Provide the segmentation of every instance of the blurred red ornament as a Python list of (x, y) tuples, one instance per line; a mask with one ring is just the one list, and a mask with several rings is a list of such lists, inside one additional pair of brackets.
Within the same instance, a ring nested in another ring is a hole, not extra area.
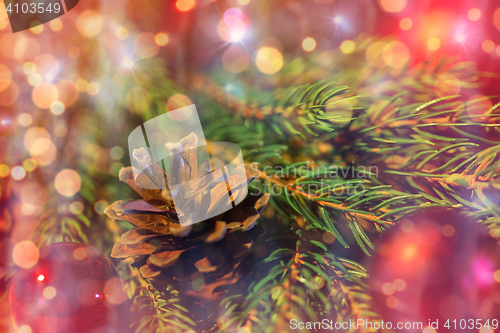
[[(385, 321), (395, 325), (399, 322), (404, 323), (421, 322), (420, 332), (431, 323), (439, 322), (438, 327), (430, 326), (440, 332), (461, 330), (460, 323), (465, 324), (465, 331), (477, 332), (476, 324), (469, 330), (469, 319), (481, 319), (483, 324), (489, 319), (490, 328), (499, 328), (500, 308), (497, 303), (500, 296), (500, 261), (497, 255), (500, 251), (500, 246), (496, 240), (490, 236), (484, 227), (463, 215), (444, 209), (422, 212), (402, 219), (400, 223), (387, 232), (379, 243), (369, 269), (371, 293), (374, 299), (375, 307)], [(416, 332), (416, 327), (397, 328), (398, 332)], [(445, 327), (447, 321), (450, 327)]]
[(19, 329), (23, 326), (30, 326), (23, 331), (35, 333), (64, 333), (73, 332), (80, 333), (115, 332), (118, 325), (118, 315), (117, 306), (126, 300), (121, 280), (113, 264), (105, 257), (89, 246), (77, 243), (57, 243), (39, 249), (39, 261), (32, 267), (28, 269), (22, 268), (17, 271), (10, 286), (9, 299), (9, 306), (15, 326)]

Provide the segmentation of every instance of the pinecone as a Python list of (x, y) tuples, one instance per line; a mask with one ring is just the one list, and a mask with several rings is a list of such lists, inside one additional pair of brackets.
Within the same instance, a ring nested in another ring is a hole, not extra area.
[[(115, 258), (134, 258), (134, 266), (139, 267), (143, 277), (158, 282), (187, 285), (193, 278), (203, 276), (205, 284), (211, 284), (234, 270), (248, 252), (252, 243), (265, 232), (256, 222), (269, 199), (269, 194), (258, 196), (250, 195), (232, 209), (207, 220), (184, 227), (180, 225), (177, 215), (183, 212), (177, 212), (168, 187), (159, 182), (166, 182), (166, 173), (149, 155), (144, 148), (134, 150), (133, 156), (144, 168), (145, 172), (139, 174), (135, 181), (132, 167), (121, 168), (119, 179), (134, 189), (143, 199), (127, 201), (118, 201), (109, 206), (104, 212), (112, 219), (127, 221), (136, 226), (122, 235), (120, 240), (113, 248), (111, 256)], [(227, 198), (227, 186), (217, 186), (207, 189), (207, 184), (200, 182), (198, 189), (188, 188), (189, 195), (184, 200), (211, 200), (210, 207), (216, 207), (218, 202)], [(188, 157), (179, 153), (176, 158), (184, 159), (180, 165), (185, 165), (185, 170), (180, 170), (176, 177), (188, 181), (207, 173), (206, 167), (193, 175), (193, 170), (199, 169), (197, 156), (190, 153)], [(236, 170), (228, 176), (228, 181), (242, 175), (242, 170)], [(249, 183), (254, 178), (247, 169), (243, 171)], [(180, 142), (193, 142), (192, 134)], [(206, 161), (202, 166), (209, 165)]]

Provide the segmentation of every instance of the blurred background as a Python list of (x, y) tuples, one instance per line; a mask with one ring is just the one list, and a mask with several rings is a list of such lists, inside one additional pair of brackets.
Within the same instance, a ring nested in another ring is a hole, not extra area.
[[(462, 61), (468, 69), (482, 72), (467, 86), (461, 86), (452, 74), (444, 74), (430, 84), (435, 90), (427, 95), (438, 97), (448, 94), (462, 94), (465, 100), (494, 96), (482, 108), (491, 108), (498, 93), (500, 65), (500, 3), (495, 0), (365, 0), (355, 1), (333, 0), (165, 0), (137, 1), (115, 0), (103, 1), (81, 0), (75, 8), (62, 17), (19, 33), (12, 34), (4, 5), (0, 4), (0, 261), (5, 277), (12, 262), (17, 265), (16, 246), (25, 246), (24, 240), (43, 245), (62, 240), (89, 243), (104, 254), (109, 254), (112, 244), (119, 238), (119, 226), (102, 215), (107, 205), (125, 196), (117, 178), (120, 168), (129, 165), (126, 140), (130, 131), (144, 121), (170, 110), (197, 102), (196, 93), (201, 90), (221, 103), (230, 103), (232, 96), (242, 97), (244, 85), (256, 86), (264, 90), (308, 82), (325, 74), (322, 69), (308, 70), (307, 61), (335, 62), (337, 58), (328, 58), (332, 53), (347, 59), (372, 38), (381, 38), (378, 44), (373, 42), (351, 66), (359, 66), (360, 60), (371, 68), (387, 70), (388, 75), (398, 75), (399, 71), (446, 58)], [(3, 297), (0, 301), (0, 330), (5, 333), (12, 329)], [(384, 80), (372, 84), (363, 91), (377, 96), (392, 88)], [(339, 81), (349, 85), (350, 77), (344, 74)], [(198, 107), (200, 114), (208, 111)]]

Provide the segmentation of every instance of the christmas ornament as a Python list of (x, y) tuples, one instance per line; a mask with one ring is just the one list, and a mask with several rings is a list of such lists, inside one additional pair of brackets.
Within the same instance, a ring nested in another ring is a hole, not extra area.
[(56, 243), (39, 249), (39, 260), (34, 266), (28, 269), (19, 269), (14, 276), (9, 293), (9, 304), (12, 318), (17, 329), (27, 325), (23, 332), (44, 333), (64, 333), (73, 332), (82, 333), (115, 332), (118, 324), (117, 306), (125, 301), (126, 297), (121, 280), (113, 264), (106, 258), (95, 250), (86, 245), (75, 243)]
[[(269, 199), (269, 193), (259, 197), (250, 195), (232, 209), (202, 222), (182, 227), (179, 223), (174, 205), (168, 189), (151, 189), (155, 179), (167, 179), (166, 173), (148, 154), (143, 148), (134, 151), (134, 158), (150, 166), (151, 171), (164, 174), (159, 176), (142, 173), (134, 180), (132, 167), (122, 168), (119, 178), (139, 193), (144, 199), (128, 201), (117, 201), (104, 211), (110, 218), (128, 221), (136, 227), (122, 235), (121, 240), (114, 246), (111, 256), (117, 258), (133, 257), (135, 261), (134, 265), (140, 268), (141, 275), (156, 282), (174, 283), (181, 289), (201, 290), (206, 284), (210, 284), (232, 272), (245, 256), (254, 240), (265, 232), (261, 226), (255, 224)], [(210, 201), (209, 207), (214, 208), (227, 196), (228, 189), (219, 187), (211, 188), (201, 180), (196, 188), (190, 189), (187, 200), (197, 200)], [(182, 161), (178, 164), (186, 166), (176, 174), (178, 179), (193, 180), (198, 178), (199, 174), (193, 175), (191, 165), (198, 165), (198, 157), (195, 153), (189, 156), (177, 155)], [(240, 169), (228, 175), (229, 182), (235, 177), (241, 177)], [(208, 165), (204, 163), (199, 169), (200, 177)], [(246, 176), (249, 181), (254, 178), (247, 169)]]
[[(500, 247), (495, 239), (488, 234), (484, 227), (466, 216), (450, 210), (443, 209), (424, 211), (402, 219), (400, 223), (387, 232), (381, 240), (369, 268), (371, 290), (376, 308), (385, 321), (395, 325), (399, 322), (404, 323), (421, 322), (424, 328), (435, 329), (439, 332), (465, 330), (478, 331), (477, 323), (471, 326), (469, 320), (481, 319), (481, 323), (489, 325), (491, 329), (498, 328), (498, 321), (500, 310), (495, 304), (500, 293), (500, 261), (497, 255), (500, 251)], [(397, 331), (415, 332), (415, 327), (401, 327)]]

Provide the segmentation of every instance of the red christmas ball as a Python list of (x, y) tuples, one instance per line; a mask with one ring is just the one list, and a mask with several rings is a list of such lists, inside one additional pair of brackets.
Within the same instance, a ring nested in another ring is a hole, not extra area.
[[(399, 224), (388, 231), (377, 245), (377, 250), (372, 259), (369, 269), (371, 293), (373, 297), (375, 309), (382, 315), (383, 320), (399, 332), (420, 332), (427, 327), (427, 332), (478, 332), (482, 325), (487, 325), (483, 332), (492, 332), (500, 327), (500, 308), (497, 303), (500, 295), (500, 246), (484, 226), (461, 214), (445, 209), (425, 211), (402, 219)], [(495, 229), (489, 229), (494, 235)]]
[(20, 268), (14, 276), (9, 293), (9, 306), (15, 326), (19, 329), (23, 326), (27, 326), (31, 329), (22, 330), (34, 333), (102, 333), (115, 332), (119, 324), (117, 306), (127, 300), (121, 280), (113, 264), (105, 257), (87, 245), (76, 243), (56, 243), (39, 249), (39, 260), (32, 268)]

